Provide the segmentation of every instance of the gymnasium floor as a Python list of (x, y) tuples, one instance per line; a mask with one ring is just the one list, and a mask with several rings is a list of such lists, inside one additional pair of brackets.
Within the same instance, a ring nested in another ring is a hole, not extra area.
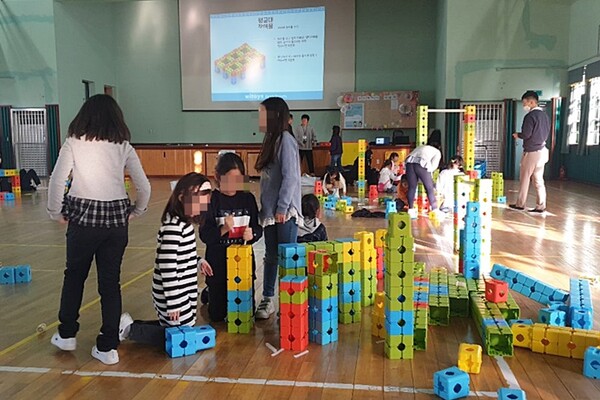
[[(105, 366), (91, 357), (90, 351), (100, 325), (100, 306), (93, 271), (88, 281), (81, 312), (77, 351), (71, 353), (59, 351), (48, 342), (55, 331), (65, 253), (65, 227), (49, 220), (45, 212), (46, 196), (44, 191), (26, 196), (14, 205), (0, 204), (0, 261), (5, 265), (32, 264), (33, 280), (29, 285), (0, 286), (0, 399), (107, 399), (245, 398), (252, 399), (328, 399), (432, 398), (432, 376), (435, 371), (455, 365), (458, 346), (462, 341), (481, 343), (472, 319), (456, 318), (449, 327), (430, 326), (427, 351), (415, 352), (414, 360), (390, 361), (383, 354), (383, 344), (370, 336), (370, 309), (364, 309), (362, 324), (340, 325), (339, 342), (326, 346), (310, 344), (308, 354), (297, 359), (289, 351), (272, 358), (266, 342), (278, 347), (277, 318), (257, 322), (251, 335), (229, 335), (223, 323), (214, 325), (218, 331), (216, 348), (183, 358), (170, 359), (162, 350), (126, 342), (119, 347), (120, 364)], [(548, 186), (549, 212), (545, 217), (494, 207), (492, 260), (523, 271), (556, 286), (568, 289), (568, 276), (599, 276), (600, 242), (600, 188), (569, 182), (550, 182)], [(471, 397), (476, 398), (494, 398), (499, 387), (511, 385), (525, 389), (528, 399), (600, 399), (600, 382), (583, 378), (582, 361), (533, 353), (527, 349), (515, 348), (515, 356), (501, 360), (484, 355), (481, 375), (471, 375)], [(149, 213), (131, 224), (129, 244), (122, 267), (123, 309), (139, 319), (154, 319), (150, 293), (151, 275), (159, 217), (168, 195), (168, 179), (152, 179), (153, 192)], [(421, 218), (412, 226), (417, 245), (417, 259), (426, 262), (428, 267), (452, 264), (452, 221), (448, 219), (436, 227), (427, 219)], [(330, 238), (349, 237), (356, 230), (385, 228), (383, 219), (354, 219), (340, 214), (324, 217)], [(524, 318), (536, 318), (539, 304), (513, 292)], [(506, 182), (508, 199), (514, 198), (515, 182)], [(47, 323), (47, 331), (37, 335), (36, 326)], [(262, 242), (256, 246), (257, 260), (262, 259)], [(598, 305), (598, 288), (593, 286), (594, 303)], [(594, 327), (600, 327), (597, 311)], [(262, 283), (262, 270), (256, 284)]]

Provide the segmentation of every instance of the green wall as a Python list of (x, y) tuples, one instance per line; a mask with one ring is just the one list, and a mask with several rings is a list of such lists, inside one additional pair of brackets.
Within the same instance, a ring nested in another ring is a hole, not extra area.
[(49, 103), (55, 103), (59, 102), (57, 82), (57, 62), (55, 48), (54, 19), (53, 0), (5, 0), (0, 2), (0, 104), (11, 105), (15, 107), (39, 107)]
[(85, 92), (82, 80), (94, 82), (94, 90), (92, 94), (104, 93), (104, 85), (117, 85), (115, 62), (115, 42), (113, 18), (113, 6), (109, 3), (95, 3), (55, 2), (54, 12), (55, 16), (56, 50), (58, 65), (58, 84), (60, 104), (61, 130), (63, 139), (66, 135), (68, 126), (79, 110), (85, 99)]
[(519, 98), (526, 89), (537, 89), (543, 91), (543, 99), (558, 96), (565, 91), (564, 82), (566, 78), (568, 51), (569, 3), (564, 1), (530, 0), (450, 0), (445, 0), (447, 4), (446, 27), (445, 93), (438, 93), (438, 98), (458, 98), (471, 101), (486, 100), (500, 100), (504, 98)]
[[(572, 68), (579, 67), (600, 60), (600, 54), (598, 54), (598, 31), (600, 23), (600, 0), (578, 0), (571, 5), (570, 14), (569, 43), (569, 63)], [(586, 155), (577, 155), (577, 146), (570, 146), (568, 154), (562, 154), (562, 160), (567, 172), (567, 178), (585, 182), (600, 184), (600, 146), (590, 146)]]
[[(118, 98), (126, 114), (135, 142), (259, 142), (263, 136), (257, 132), (258, 120), (257, 112), (181, 112), (181, 102), (177, 4), (173, 1), (144, 1), (136, 2), (114, 3), (114, 16), (116, 52), (116, 73), (118, 81)], [(437, 0), (411, 1), (379, 0), (376, 8), (370, 0), (356, 0), (356, 11), (356, 90), (379, 90), (414, 89), (422, 91), (422, 99), (432, 102), (435, 98), (435, 28)], [(339, 124), (339, 111), (308, 111), (319, 140), (329, 140), (332, 125)], [(374, 138), (381, 132), (344, 132), (345, 140), (353, 140), (359, 137)], [(299, 116), (307, 110), (292, 110), (299, 124)]]

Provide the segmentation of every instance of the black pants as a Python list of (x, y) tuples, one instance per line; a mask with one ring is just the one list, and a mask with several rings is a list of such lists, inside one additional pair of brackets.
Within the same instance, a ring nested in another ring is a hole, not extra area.
[(20, 178), (22, 191), (31, 191), (36, 189), (30, 184), (32, 180), (36, 185), (40, 185), (41, 182), (35, 170), (31, 169), (27, 171), (24, 169), (20, 169)]
[(152, 321), (145, 321), (135, 320), (130, 328), (128, 339), (139, 343), (153, 345), (164, 349), (166, 337), (165, 336), (166, 327), (161, 325), (158, 320)]
[(300, 150), (300, 162), (302, 163), (303, 158), (307, 157), (306, 158), (309, 171), (309, 173), (314, 174), (313, 150)]
[(415, 163), (406, 163), (406, 171), (408, 182), (408, 188), (407, 199), (409, 208), (413, 208), (415, 194), (419, 179), (423, 184), (426, 191), (431, 209), (433, 210), (437, 209), (437, 199), (436, 201), (434, 186), (431, 174), (419, 164)]
[(58, 329), (62, 338), (74, 338), (79, 330), (78, 318), (81, 305), (85, 282), (88, 276), (92, 261), (95, 257), (98, 279), (98, 289), (101, 299), (102, 325), (96, 340), (98, 351), (108, 351), (117, 348), (119, 343), (118, 333), (122, 305), (121, 301), (120, 274), (122, 258), (128, 242), (128, 227), (102, 228), (83, 227), (75, 223), (69, 223), (66, 235), (67, 248), (66, 267), (62, 291), (59, 315), (60, 324)]

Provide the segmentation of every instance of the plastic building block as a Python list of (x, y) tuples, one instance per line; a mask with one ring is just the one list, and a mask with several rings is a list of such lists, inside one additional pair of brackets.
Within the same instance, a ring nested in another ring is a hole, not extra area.
[(468, 374), (456, 367), (451, 367), (434, 373), (433, 379), (434, 383), (434, 394), (445, 400), (450, 400), (457, 399), (468, 396), (470, 391), (470, 378)]
[(493, 279), (485, 281), (485, 296), (486, 300), (492, 302), (497, 303), (502, 302), (506, 302), (508, 298), (508, 286), (507, 282)]
[(31, 282), (32, 278), (31, 271), (31, 269), (29, 265), (20, 265), (15, 267), (15, 283), (26, 283)]
[(9, 284), (15, 284), (15, 267), (0, 267), (0, 284), (8, 285)]
[(526, 400), (526, 395), (524, 391), (520, 389), (500, 388), (497, 393), (498, 393), (498, 400)]
[(209, 325), (204, 325), (193, 328), (196, 333), (196, 350), (202, 350), (212, 348), (216, 346), (216, 332), (214, 328)]
[(529, 320), (517, 320), (511, 324), (511, 329), (513, 333), (513, 345), (520, 347), (531, 348), (532, 339), (531, 336), (531, 326), (534, 324)]
[(538, 317), (538, 321), (541, 323), (550, 325), (555, 326), (566, 326), (566, 313), (563, 311), (549, 308), (539, 309)]
[(165, 332), (166, 340), (165, 348), (170, 357), (179, 357), (194, 354), (196, 351), (196, 332), (193, 328), (186, 326), (167, 328)]
[(480, 369), (482, 364), (482, 349), (480, 345), (472, 344), (462, 343), (459, 345), (458, 360), (458, 368), (465, 372), (477, 374), (480, 373)]
[(589, 347), (585, 352), (584, 359), (583, 372), (584, 376), (594, 379), (600, 379), (600, 347)]

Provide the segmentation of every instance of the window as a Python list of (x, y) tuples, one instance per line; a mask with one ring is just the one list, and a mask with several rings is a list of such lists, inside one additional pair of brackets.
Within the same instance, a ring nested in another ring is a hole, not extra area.
[(590, 80), (590, 95), (587, 138), (587, 145), (600, 145), (600, 77), (597, 77)]
[(581, 115), (581, 102), (582, 98), (585, 93), (585, 80), (571, 85), (569, 112), (567, 123), (568, 125), (568, 144), (573, 145), (578, 144), (579, 140), (580, 123)]

